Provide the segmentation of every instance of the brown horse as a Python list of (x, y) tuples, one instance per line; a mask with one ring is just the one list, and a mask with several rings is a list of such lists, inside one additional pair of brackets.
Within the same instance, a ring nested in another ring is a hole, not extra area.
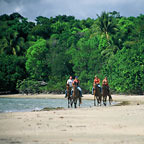
[(109, 104), (111, 105), (112, 98), (108, 87), (107, 85), (103, 85), (102, 90), (103, 88), (103, 103), (106, 107), (107, 97), (108, 95), (109, 97)]
[(74, 107), (77, 108), (77, 99), (79, 99), (79, 108), (80, 106), (80, 105), (82, 102), (80, 95), (80, 93), (78, 89), (77, 88), (77, 84), (75, 83), (74, 82), (73, 87), (72, 99), (71, 108), (74, 102)]
[(71, 92), (71, 88), (69, 84), (66, 84), (67, 95), (68, 101), (68, 107), (69, 109), (72, 101)]
[(93, 86), (94, 90), (93, 88), (94, 92), (93, 90), (94, 98), (94, 106), (96, 106), (96, 101), (97, 99), (97, 104), (100, 105), (101, 105), (101, 100), (102, 96), (100, 92), (100, 89), (97, 84), (94, 83)]

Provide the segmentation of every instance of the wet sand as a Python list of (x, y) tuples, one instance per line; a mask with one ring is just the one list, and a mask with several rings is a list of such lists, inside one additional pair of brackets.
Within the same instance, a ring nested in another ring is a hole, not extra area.
[[(128, 102), (129, 105), (98, 107), (70, 109), (54, 110), (50, 111), (28, 112), (2, 113), (0, 115), (0, 144), (20, 143), (25, 144), (143, 144), (144, 142), (144, 96), (139, 96), (135, 95), (131, 96), (119, 95), (112, 95), (114, 101), (121, 102)], [(46, 94), (44, 95), (33, 95), (29, 96), (21, 95), (7, 95), (7, 97), (26, 97), (32, 98), (30, 97), (37, 98), (64, 98), (64, 95), (56, 95)], [(93, 99), (93, 95), (84, 95), (83, 99)]]

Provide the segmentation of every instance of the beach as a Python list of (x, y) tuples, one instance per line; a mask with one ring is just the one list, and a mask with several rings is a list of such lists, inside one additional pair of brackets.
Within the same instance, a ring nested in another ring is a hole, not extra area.
[[(20, 112), (0, 113), (0, 144), (11, 144), (9, 143), (18, 144), (79, 144), (144, 144), (144, 95), (112, 95), (114, 101), (123, 103), (123, 105), (113, 106), (100, 107), (100, 106), (84, 108), (78, 108), (76, 109), (72, 108), (68, 109), (68, 108), (57, 110), (46, 111), (24, 112)], [(64, 94), (59, 95), (53, 94), (28, 95), (12, 95), (0, 96), (1, 97), (19, 97), (23, 98), (25, 97), (32, 98), (30, 97), (43, 98), (64, 98)], [(82, 99), (93, 99), (93, 95), (87, 94)]]

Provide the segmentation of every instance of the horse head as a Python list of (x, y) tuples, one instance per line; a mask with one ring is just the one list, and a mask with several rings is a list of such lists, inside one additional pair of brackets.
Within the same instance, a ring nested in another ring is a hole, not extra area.
[(66, 88), (69, 89), (70, 85), (68, 84), (66, 84)]
[(73, 95), (77, 95), (76, 94), (78, 90), (77, 89), (77, 83), (75, 81), (73, 84)]
[(72, 86), (73, 86), (73, 89), (72, 98), (76, 109), (77, 105), (76, 107), (77, 103), (77, 99), (79, 99), (79, 107), (81, 103), (81, 100), (78, 88), (77, 89), (78, 86), (76, 82), (74, 82)]
[(93, 87), (95, 90), (98, 86), (96, 83), (93, 83)]
[(71, 88), (69, 84), (66, 84), (67, 96), (70, 97), (71, 93)]

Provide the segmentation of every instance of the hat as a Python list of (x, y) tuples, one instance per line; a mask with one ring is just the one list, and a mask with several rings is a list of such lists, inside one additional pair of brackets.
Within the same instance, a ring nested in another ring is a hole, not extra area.
[(75, 78), (78, 78), (78, 76), (75, 76)]

